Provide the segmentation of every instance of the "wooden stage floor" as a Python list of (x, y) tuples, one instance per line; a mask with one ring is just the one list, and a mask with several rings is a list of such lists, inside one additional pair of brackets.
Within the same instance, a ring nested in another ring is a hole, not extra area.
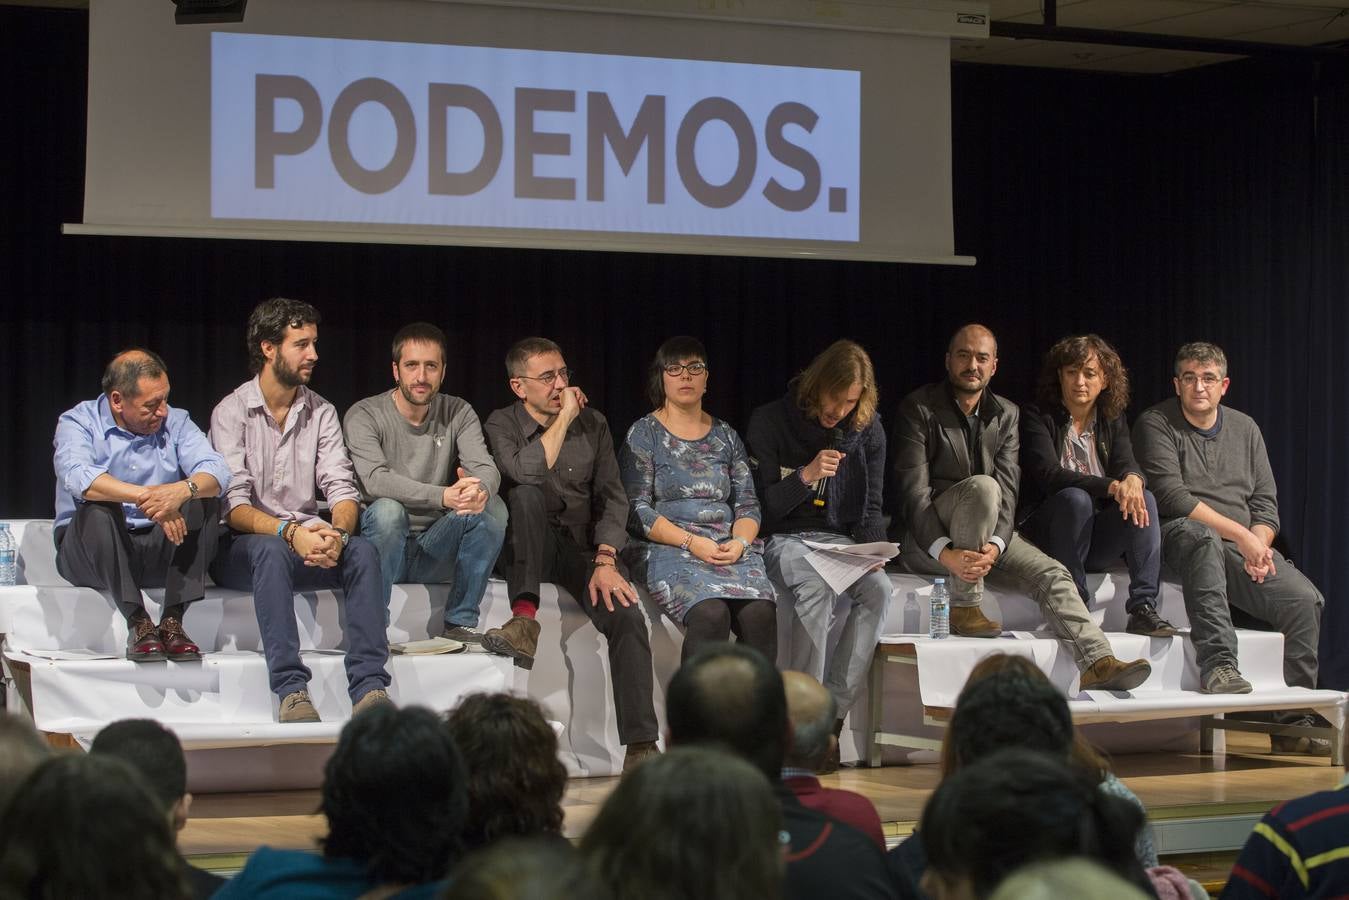
[[(1215, 815), (1260, 814), (1284, 799), (1336, 786), (1345, 770), (1330, 766), (1328, 759), (1271, 755), (1264, 735), (1227, 733), (1227, 753), (1154, 753), (1117, 756), (1113, 761), (1116, 774), (1141, 798), (1153, 821)], [(237, 870), (244, 856), (259, 845), (310, 849), (326, 829), (317, 811), (319, 792), (309, 791), (201, 795), (195, 798), (188, 824), (179, 837), (183, 852), (204, 867), (225, 871)], [(936, 765), (848, 769), (822, 779), (826, 785), (846, 788), (866, 795), (877, 805), (889, 844), (909, 835), (939, 777)], [(565, 798), (565, 834), (574, 839), (582, 834), (618, 778), (572, 779)], [(1220, 879), (1231, 862), (1230, 853), (1215, 860), (1187, 859), (1183, 869), (1201, 881)]]

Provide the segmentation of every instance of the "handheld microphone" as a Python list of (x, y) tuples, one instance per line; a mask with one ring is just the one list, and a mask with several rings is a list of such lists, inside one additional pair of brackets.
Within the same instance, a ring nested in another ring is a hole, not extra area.
[[(814, 507), (821, 508), (826, 505), (825, 497), (829, 476), (823, 476), (818, 481), (814, 498), (812, 502)], [(844, 438), (843, 431), (837, 427), (829, 430), (829, 443), (825, 449), (837, 450)]]

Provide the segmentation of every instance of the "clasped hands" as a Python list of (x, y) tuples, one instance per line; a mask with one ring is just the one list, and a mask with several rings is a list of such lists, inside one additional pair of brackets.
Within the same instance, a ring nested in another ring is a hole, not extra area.
[(690, 553), (700, 560), (715, 566), (725, 566), (733, 564), (739, 560), (744, 553), (746, 548), (738, 539), (732, 538), (719, 544), (708, 537), (694, 536), (690, 542), (688, 548)]
[(1000, 552), (996, 544), (988, 541), (979, 551), (960, 549), (950, 545), (939, 553), (939, 561), (956, 577), (968, 583), (974, 583), (988, 574), (999, 556)]
[(187, 525), (180, 511), (182, 505), (192, 498), (192, 494), (185, 480), (142, 488), (135, 498), (135, 504), (146, 517), (161, 527), (167, 539), (176, 546), (181, 545), (187, 535)]
[(442, 498), (443, 507), (454, 511), (456, 515), (464, 516), (483, 513), (488, 499), (488, 493), (481, 485), (481, 479), (469, 475), (463, 467), (457, 467), (458, 480), (452, 485), (445, 487)]

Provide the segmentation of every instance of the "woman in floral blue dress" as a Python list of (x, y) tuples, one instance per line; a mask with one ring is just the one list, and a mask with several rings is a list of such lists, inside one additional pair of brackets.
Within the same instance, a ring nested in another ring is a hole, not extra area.
[(706, 643), (729, 640), (731, 634), (776, 661), (777, 630), (773, 588), (767, 577), (758, 536), (761, 515), (744, 446), (736, 430), (701, 409), (708, 379), (705, 347), (694, 337), (678, 337), (665, 341), (652, 361), (648, 391), (656, 410), (631, 425), (619, 457), (621, 476), (631, 504), (629, 530), (642, 539), (631, 541), (624, 552), (635, 578), (643, 579), (650, 594), (669, 617), (685, 626), (684, 660)]

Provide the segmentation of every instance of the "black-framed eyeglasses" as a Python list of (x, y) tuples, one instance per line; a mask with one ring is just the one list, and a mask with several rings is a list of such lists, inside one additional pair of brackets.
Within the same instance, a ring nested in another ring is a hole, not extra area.
[(560, 378), (564, 383), (569, 384), (572, 376), (575, 374), (575, 370), (570, 368), (565, 367), (560, 369), (547, 371), (534, 376), (523, 375), (515, 376), (520, 379), (527, 380), (534, 380), (546, 385), (551, 384)]
[(671, 377), (680, 377), (686, 370), (691, 375), (696, 377), (707, 372), (708, 368), (707, 364), (703, 362), (695, 362), (686, 364), (675, 363), (669, 364), (664, 367), (664, 372)]

